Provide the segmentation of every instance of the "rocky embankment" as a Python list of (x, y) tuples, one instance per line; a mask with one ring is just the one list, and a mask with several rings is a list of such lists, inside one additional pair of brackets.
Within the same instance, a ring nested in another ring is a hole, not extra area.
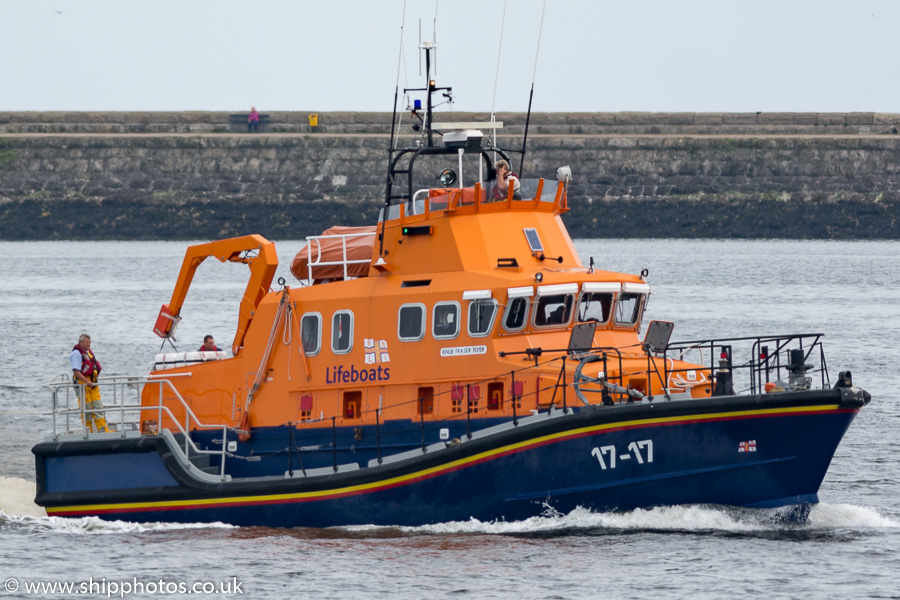
[[(270, 113), (265, 133), (251, 134), (229, 125), (228, 113), (0, 113), (0, 240), (79, 239), (210, 239), (256, 232), (272, 239), (293, 239), (316, 233), (334, 224), (372, 224), (383, 201), (390, 114), (378, 113), (319, 113), (317, 127), (310, 126), (309, 113)], [(571, 210), (563, 217), (573, 237), (680, 237), (866, 239), (900, 239), (900, 115), (867, 113), (837, 114), (698, 114), (599, 113), (532, 115), (524, 176), (553, 178), (557, 166), (570, 164), (575, 177), (569, 192)], [(498, 142), (506, 146), (521, 146), (524, 114), (500, 115), (505, 124)], [(484, 120), (482, 115), (456, 114), (453, 120)], [(399, 131), (411, 135), (407, 118)]]

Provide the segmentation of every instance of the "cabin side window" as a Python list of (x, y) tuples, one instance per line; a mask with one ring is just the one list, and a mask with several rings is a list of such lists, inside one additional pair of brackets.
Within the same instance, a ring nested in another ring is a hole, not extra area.
[(605, 323), (609, 320), (610, 312), (613, 302), (613, 294), (604, 292), (586, 292), (581, 295), (578, 307), (577, 316), (578, 322), (592, 322)]
[(425, 308), (424, 304), (418, 303), (413, 304), (406, 304), (401, 306), (398, 315), (398, 339), (406, 342), (423, 340), (425, 332)]
[(511, 332), (521, 331), (526, 326), (530, 304), (530, 298), (524, 297), (517, 297), (509, 299), (503, 319), (503, 326), (506, 331)]
[(539, 296), (534, 311), (534, 325), (537, 327), (563, 326), (569, 323), (571, 318), (573, 302), (573, 294), (553, 294)]
[(432, 334), (435, 339), (452, 339), (458, 337), (460, 326), (460, 306), (458, 302), (453, 301), (436, 303), (433, 309), (433, 315)]
[(343, 310), (334, 313), (332, 323), (332, 351), (336, 354), (344, 354), (348, 353), (352, 350), (353, 340), (353, 311)]
[(492, 299), (476, 299), (470, 301), (468, 311), (468, 332), (471, 337), (482, 337), (487, 336), (491, 332), (498, 305), (497, 301)]
[(318, 354), (321, 348), (322, 330), (322, 317), (320, 313), (308, 313), (304, 314), (301, 320), (301, 337), (304, 354), (308, 356), (314, 356)]
[(616, 303), (615, 316), (616, 324), (623, 325), (634, 325), (638, 321), (643, 298), (643, 294), (627, 293), (620, 294)]

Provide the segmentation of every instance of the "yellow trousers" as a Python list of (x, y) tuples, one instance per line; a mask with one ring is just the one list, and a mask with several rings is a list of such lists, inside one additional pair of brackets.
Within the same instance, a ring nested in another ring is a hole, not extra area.
[(88, 431), (105, 432), (109, 431), (103, 410), (99, 388), (97, 387), (88, 387), (83, 385), (81, 386), (84, 411), (84, 424)]

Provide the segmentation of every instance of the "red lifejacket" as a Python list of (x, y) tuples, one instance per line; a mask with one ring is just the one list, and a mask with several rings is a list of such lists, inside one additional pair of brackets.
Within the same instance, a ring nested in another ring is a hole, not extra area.
[(82, 364), (81, 371), (83, 375), (93, 382), (96, 382), (102, 368), (99, 362), (90, 350), (84, 350), (80, 345), (76, 345), (73, 349), (79, 351), (82, 357)]
[[(492, 198), (495, 200), (502, 200), (507, 199), (508, 189), (505, 193), (502, 189), (501, 191), (499, 184), (498, 180), (493, 187)], [(519, 182), (518, 177), (514, 172), (509, 172), (506, 179), (510, 184), (514, 185)], [(515, 179), (515, 182), (510, 182), (511, 177)], [(514, 188), (514, 194), (516, 193), (515, 186)]]

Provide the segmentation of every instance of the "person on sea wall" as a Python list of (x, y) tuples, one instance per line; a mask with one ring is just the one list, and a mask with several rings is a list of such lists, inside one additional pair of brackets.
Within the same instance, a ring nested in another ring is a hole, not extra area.
[(217, 352), (222, 350), (215, 344), (214, 336), (210, 335), (204, 336), (204, 341), (203, 345), (199, 349), (200, 352)]
[(253, 131), (258, 131), (260, 116), (255, 106), (252, 106), (249, 114), (248, 121), (248, 132)]
[(84, 424), (89, 431), (104, 432), (109, 432), (103, 409), (99, 387), (97, 383), (102, 367), (91, 349), (91, 337), (83, 332), (70, 355), (70, 362), (73, 372), (73, 382), (79, 389), (79, 398), (83, 402)]
[(502, 200), (508, 198), (508, 193), (509, 185), (513, 185), (514, 194), (513, 197), (516, 201), (521, 199), (520, 190), (520, 182), (516, 174), (511, 171), (508, 162), (501, 159), (496, 162), (495, 169), (497, 178), (496, 183), (493, 189), (492, 198), (495, 200)]

